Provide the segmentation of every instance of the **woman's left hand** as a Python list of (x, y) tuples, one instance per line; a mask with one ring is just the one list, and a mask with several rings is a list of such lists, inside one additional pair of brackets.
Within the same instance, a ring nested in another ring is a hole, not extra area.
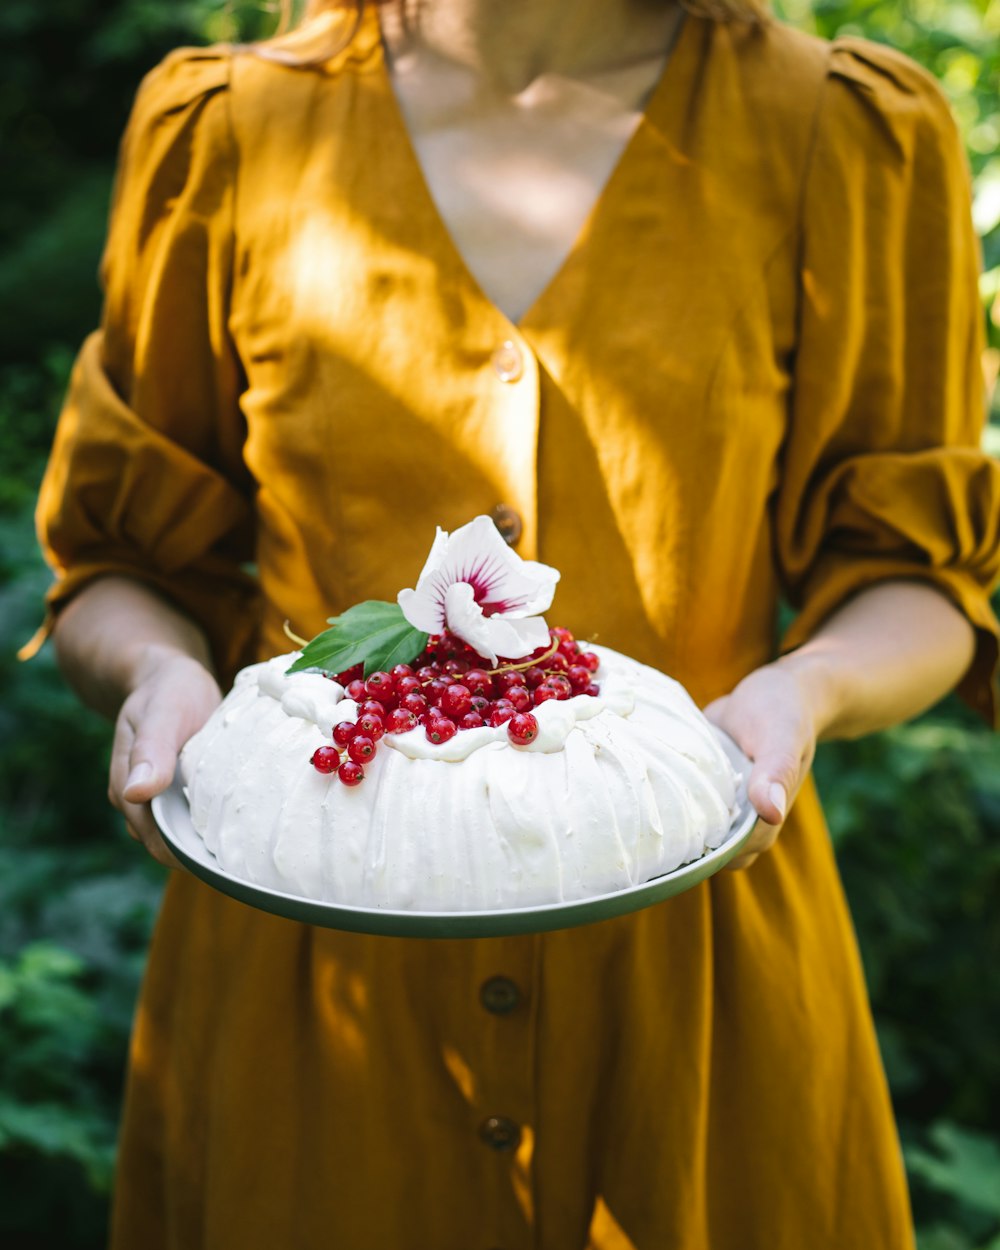
[(705, 708), (707, 718), (728, 734), (754, 763), (747, 789), (750, 801), (761, 817), (742, 853), (730, 862), (728, 868), (744, 869), (774, 843), (789, 809), (813, 761), (817, 736), (817, 715), (806, 692), (805, 685), (790, 668), (774, 663), (753, 671), (737, 685), (730, 694), (716, 700)]

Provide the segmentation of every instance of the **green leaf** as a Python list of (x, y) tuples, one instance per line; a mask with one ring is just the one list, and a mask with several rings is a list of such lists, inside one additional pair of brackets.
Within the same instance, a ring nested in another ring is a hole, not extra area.
[(92, 1186), (97, 1190), (108, 1190), (111, 1181), (114, 1159), (114, 1126), (92, 1112), (75, 1106), (49, 1102), (27, 1103), (0, 1095), (0, 1146), (7, 1152), (30, 1150), (54, 1158), (68, 1158), (76, 1161), (86, 1169)]
[(380, 601), (366, 601), (349, 609), (339, 617), (329, 619), (332, 628), (320, 634), (305, 647), (301, 656), (286, 672), (292, 673), (313, 668), (336, 674), (362, 662), (365, 677), (376, 670), (388, 670), (396, 664), (408, 662), (417, 657), (427, 644), (428, 635), (414, 628), (406, 619), (399, 605)]
[(997, 1178), (1000, 1174), (1000, 1149), (992, 1138), (974, 1130), (960, 1127), (948, 1121), (938, 1121), (931, 1128), (929, 1138), (940, 1153), (935, 1155), (914, 1146), (906, 1151), (906, 1161), (911, 1172), (935, 1187), (979, 1210), (1000, 1217), (1000, 1190), (997, 1185)]

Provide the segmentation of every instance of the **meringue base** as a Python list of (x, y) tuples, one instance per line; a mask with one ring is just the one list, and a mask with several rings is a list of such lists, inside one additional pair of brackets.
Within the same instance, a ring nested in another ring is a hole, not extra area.
[[(311, 673), (286, 675), (294, 654), (245, 669), (208, 723), (183, 749), (180, 768), (194, 828), (226, 873), (268, 889), (322, 902), (405, 911), (466, 912), (526, 907), (584, 899), (630, 888), (698, 859), (730, 836), (739, 779), (711, 727), (682, 687), (667, 676), (606, 648), (591, 647), (600, 657), (601, 696), (547, 702), (536, 710), (542, 732), (530, 747), (514, 747), (502, 730), (464, 730), (440, 749), (427, 742), (422, 728), (384, 738), (362, 784), (352, 789), (312, 768), (308, 760), (338, 720), (351, 719), (355, 707), (337, 683)], [(460, 743), (463, 756), (449, 758)]]

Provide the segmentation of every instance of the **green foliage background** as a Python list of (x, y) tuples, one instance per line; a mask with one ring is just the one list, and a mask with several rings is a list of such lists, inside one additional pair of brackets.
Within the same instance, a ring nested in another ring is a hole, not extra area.
[[(7, 193), (0, 207), (0, 760), (0, 1239), (6, 1247), (58, 1245), (66, 1250), (92, 1250), (104, 1241), (116, 1122), (131, 1009), (162, 881), (157, 866), (137, 851), (104, 801), (109, 728), (78, 706), (62, 685), (49, 655), (19, 667), (12, 650), (35, 629), (46, 578), (32, 538), (31, 507), (73, 354), (100, 311), (95, 279), (117, 142), (140, 75), (173, 45), (253, 36), (267, 15), (213, 0), (46, 0), (8, 0), (0, 9), (0, 130)], [(857, 924), (912, 1185), (922, 1250), (1000, 1250), (1000, 1048), (997, 1044), (1000, 952), (1000, 752), (997, 740), (951, 700), (914, 724), (858, 743), (824, 746), (816, 768)], [(927, 66), (941, 82), (959, 117), (975, 178), (975, 213), (984, 248), (983, 298), (994, 371), (1000, 345), (1000, 4), (996, 0), (784, 1), (776, 6), (785, 19), (830, 38), (843, 30), (892, 44)], [(1000, 428), (992, 426), (989, 446), (1000, 447)]]

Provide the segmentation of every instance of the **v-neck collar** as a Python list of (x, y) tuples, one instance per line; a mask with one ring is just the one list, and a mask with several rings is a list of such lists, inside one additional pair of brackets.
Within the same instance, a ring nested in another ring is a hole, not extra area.
[(374, 59), (374, 68), (394, 132), (392, 139), (398, 147), (417, 201), (416, 211), (423, 213), (440, 239), (440, 255), (445, 258), (457, 282), (462, 285), (516, 333), (524, 331), (538, 316), (586, 251), (589, 242), (606, 215), (611, 213), (637, 158), (637, 150), (646, 140), (649, 127), (662, 125), (660, 118), (675, 115), (673, 96), (682, 77), (677, 62), (682, 59), (694, 39), (695, 21), (685, 12), (681, 13), (657, 80), (647, 98), (638, 122), (620, 151), (607, 178), (594, 197), (582, 226), (541, 290), (520, 317), (510, 318), (486, 291), (463, 254), (435, 198), (412, 139), (392, 78), (386, 49), (377, 12), (370, 6), (363, 20), (365, 49)]

